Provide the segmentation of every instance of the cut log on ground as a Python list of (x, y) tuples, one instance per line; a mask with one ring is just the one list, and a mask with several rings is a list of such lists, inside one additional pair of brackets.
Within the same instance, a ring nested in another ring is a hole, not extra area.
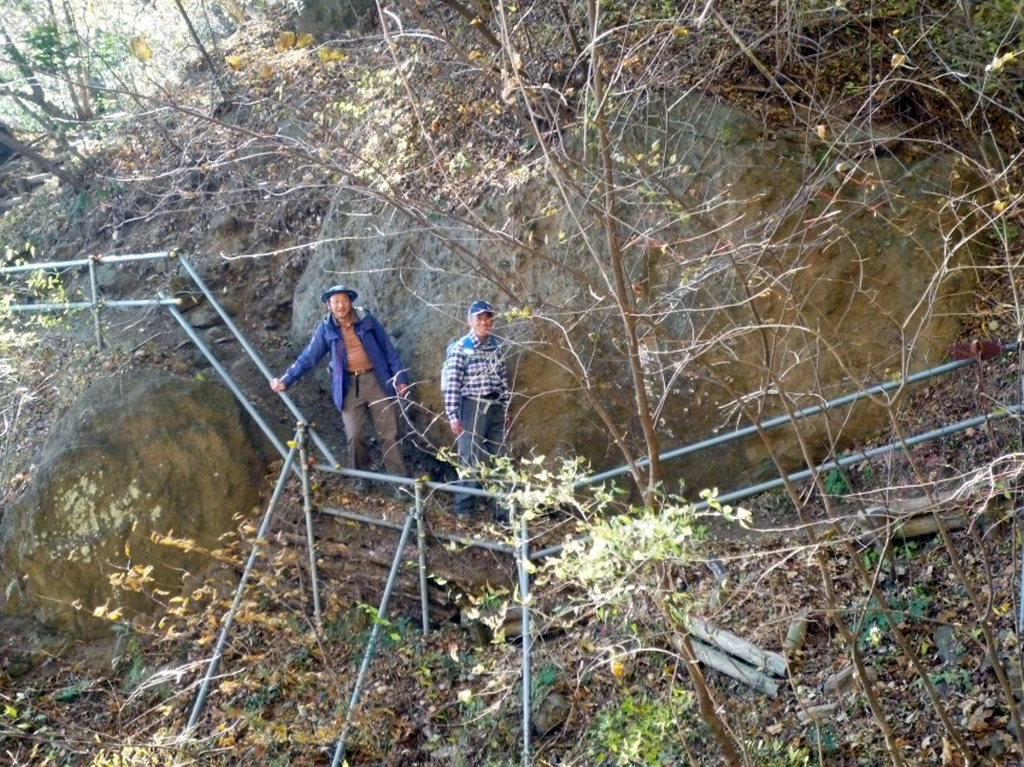
[(937, 534), (943, 526), (949, 530), (958, 530), (967, 527), (970, 518), (966, 512), (953, 510), (933, 510), (903, 516), (893, 510), (883, 507), (876, 507), (867, 510), (861, 518), (861, 525), (865, 532), (865, 543), (885, 545), (886, 540), (901, 541), (926, 535)]
[(715, 627), (706, 621), (696, 616), (688, 616), (687, 621), (687, 628), (692, 635), (707, 644), (716, 646), (727, 653), (743, 660), (747, 664), (755, 669), (760, 669), (775, 677), (785, 677), (787, 673), (786, 659), (781, 654), (765, 650), (727, 631)]
[[(841, 697), (857, 690), (856, 669), (851, 662), (829, 677), (823, 684), (823, 693)], [(868, 668), (867, 671), (868, 681), (873, 682), (877, 681), (877, 673), (874, 669)]]
[[(709, 667), (772, 697), (777, 697), (779, 685), (778, 680), (763, 673), (750, 665), (707, 644), (698, 640), (691, 640), (693, 651), (699, 661)], [(674, 649), (681, 652), (681, 637), (677, 634), (673, 634), (670, 640)]]
[(809, 624), (809, 610), (805, 608), (796, 613), (791, 620), (784, 643), (784, 649), (786, 653), (794, 653), (799, 651), (803, 646), (805, 642)]
[(51, 173), (76, 191), (80, 191), (83, 184), (82, 179), (76, 175), (66, 170), (53, 161), (45, 157), (27, 145), (17, 139), (11, 134), (0, 131), (0, 143), (14, 152), (19, 153), (34, 163), (44, 172)]
[(997, 492), (984, 493), (982, 489), (991, 486), (992, 482), (981, 473), (961, 478), (951, 484), (947, 481), (941, 491), (937, 485), (931, 494), (905, 499), (898, 499), (868, 508), (857, 517), (864, 543), (882, 547), (888, 542), (895, 542), (937, 533), (944, 527), (949, 530), (959, 530), (967, 527), (976, 519), (978, 509), (983, 509), (986, 516), (999, 517), (998, 509), (1008, 500)]
[(811, 721), (819, 721), (831, 718), (839, 711), (839, 703), (829, 703), (810, 707), (797, 712), (798, 720), (804, 723)]
[(20, 195), (27, 195), (34, 189), (44, 184), (49, 179), (54, 177), (52, 173), (46, 172), (23, 177), (15, 178), (15, 187)]

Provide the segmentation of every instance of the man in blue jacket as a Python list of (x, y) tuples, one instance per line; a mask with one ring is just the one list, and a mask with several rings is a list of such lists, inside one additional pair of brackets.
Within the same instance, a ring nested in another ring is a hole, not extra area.
[[(320, 296), (330, 311), (317, 326), (307, 347), (281, 377), (272, 379), (270, 385), (273, 391), (282, 392), (317, 365), (328, 353), (334, 405), (341, 411), (351, 466), (366, 471), (369, 463), (367, 440), (367, 415), (372, 416), (375, 428), (382, 444), (386, 473), (399, 476), (408, 476), (398, 441), (398, 422), (394, 397), (404, 397), (408, 387), (408, 376), (397, 351), (383, 327), (369, 311), (352, 306), (358, 293), (343, 285), (334, 285)], [(357, 479), (356, 491), (366, 492), (370, 485), (366, 479)], [(392, 485), (394, 495), (400, 497), (400, 485)]]

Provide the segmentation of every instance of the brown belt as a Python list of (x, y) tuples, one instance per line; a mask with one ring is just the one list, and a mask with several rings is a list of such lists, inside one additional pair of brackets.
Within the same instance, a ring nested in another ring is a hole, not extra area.
[(357, 377), (373, 372), (373, 368), (359, 371), (347, 371), (346, 375)]

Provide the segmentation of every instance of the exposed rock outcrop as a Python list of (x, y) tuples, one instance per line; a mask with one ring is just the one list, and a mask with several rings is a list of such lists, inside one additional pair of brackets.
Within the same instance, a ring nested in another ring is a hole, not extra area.
[[(687, 97), (661, 112), (653, 108), (646, 127), (629, 132), (615, 149), (623, 164), (620, 209), (622, 245), (627, 275), (649, 365), (647, 383), (655, 401), (664, 449), (705, 439), (746, 421), (740, 403), (755, 402), (761, 419), (781, 412), (780, 380), (797, 408), (936, 363), (959, 333), (959, 316), (968, 305), (975, 279), (969, 248), (950, 249), (951, 236), (962, 222), (957, 204), (969, 209), (969, 175), (950, 158), (863, 154), (856, 161), (829, 161), (828, 145), (807, 146), (807, 136), (768, 137), (763, 125), (730, 108)], [(523, 175), (460, 216), (425, 215), (396, 208), (343, 188), (326, 217), (320, 244), (294, 294), (293, 341), (301, 347), (323, 310), (317, 299), (325, 285), (346, 281), (389, 328), (413, 374), (421, 427), (440, 445), (450, 439), (443, 425), (437, 375), (446, 343), (463, 331), (464, 307), (475, 297), (490, 299), (501, 311), (518, 310), (496, 328), (515, 345), (516, 451), (582, 453), (601, 469), (623, 462), (581, 391), (586, 385), (639, 446), (632, 382), (623, 355), (622, 322), (608, 298), (596, 294), (608, 286), (606, 240), (591, 203), (602, 194), (597, 180), (580, 173), (577, 197), (564, 197), (546, 175)], [(670, 467), (694, 491), (707, 486), (731, 487), (767, 476), (773, 466), (761, 441), (750, 439)], [(802, 426), (817, 458), (875, 432), (887, 423), (883, 410), (865, 405)], [(792, 430), (773, 431), (773, 449), (787, 466), (796, 467), (803, 459)], [(585, 381), (566, 372), (587, 365)], [(644, 189), (657, 193), (658, 206), (646, 202)]]
[[(109, 632), (109, 622), (92, 617), (95, 607), (123, 608), (125, 621), (155, 608), (150, 598), (112, 585), (109, 577), (127, 573), (132, 566), (151, 567), (152, 585), (176, 595), (185, 579), (205, 568), (220, 536), (236, 528), (234, 516), (258, 504), (265, 465), (241, 411), (228, 392), (216, 384), (175, 377), (159, 371), (150, 371), (96, 380), (53, 430), (37, 459), (38, 471), (30, 488), (4, 515), (0, 531), (0, 614), (32, 616), (46, 626), (85, 638)], [(177, 540), (175, 544), (158, 542), (164, 536)]]

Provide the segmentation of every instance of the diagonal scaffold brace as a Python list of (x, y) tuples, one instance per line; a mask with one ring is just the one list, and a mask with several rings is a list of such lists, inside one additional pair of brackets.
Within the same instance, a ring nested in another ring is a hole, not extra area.
[(330, 767), (338, 767), (345, 750), (347, 740), (351, 727), (354, 713), (358, 705), (367, 672), (374, 656), (382, 624), (385, 624), (392, 591), (402, 562), (403, 552), (409, 539), (413, 523), (420, 515), (415, 506), (407, 515), (395, 553), (387, 582), (358, 674), (350, 700), (343, 728), (338, 740)]
[(313, 529), (305, 443), (306, 424), (300, 422), (281, 471), (251, 550), (247, 563), (237, 586), (233, 602), (224, 619), (222, 629), (195, 701), (184, 735), (188, 737), (194, 730), (219, 667), (230, 632), (256, 562), (265, 543), (276, 508), (284, 489), (287, 477), (293, 471), (296, 455), (300, 456), (300, 471), (309, 551), (313, 597), (316, 625), (319, 631), (321, 619), (316, 561), (316, 551)]
[(322, 617), (317, 562), (317, 547), (314, 532), (309, 476), (309, 467), (310, 463), (306, 443), (306, 431), (305, 424), (300, 423), (297, 429), (295, 441), (299, 451), (301, 474), (301, 484), (303, 500), (303, 509), (306, 527), (311, 586), (315, 625), (318, 633), (322, 628)]

